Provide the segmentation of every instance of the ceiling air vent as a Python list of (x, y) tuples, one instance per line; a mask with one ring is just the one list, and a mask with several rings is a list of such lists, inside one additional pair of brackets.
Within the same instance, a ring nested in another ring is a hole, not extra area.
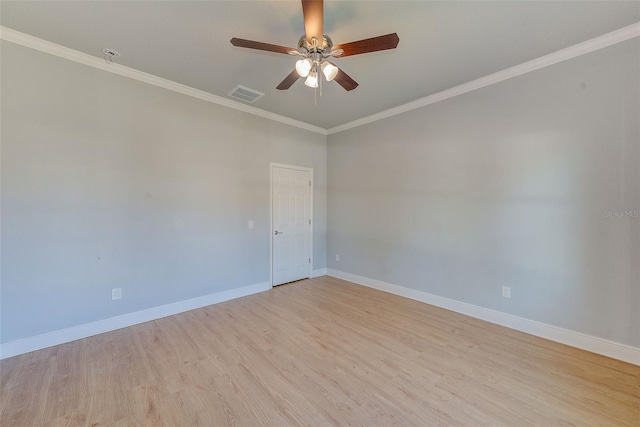
[(232, 98), (251, 103), (255, 102), (258, 99), (265, 95), (264, 94), (255, 90), (239, 85), (237, 85), (232, 91), (228, 93), (228, 96), (232, 97)]

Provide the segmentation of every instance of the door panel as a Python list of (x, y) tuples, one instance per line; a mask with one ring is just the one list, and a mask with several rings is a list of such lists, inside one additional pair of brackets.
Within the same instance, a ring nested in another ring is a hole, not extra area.
[(274, 166), (272, 170), (272, 174), (273, 238), (273, 286), (310, 277), (311, 237), (312, 228), (310, 223), (311, 203), (310, 171)]

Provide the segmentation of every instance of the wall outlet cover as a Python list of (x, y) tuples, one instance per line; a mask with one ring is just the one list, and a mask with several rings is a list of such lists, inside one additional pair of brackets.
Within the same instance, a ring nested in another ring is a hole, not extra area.
[(505, 298), (511, 298), (511, 287), (505, 286), (503, 286), (502, 289), (502, 296)]

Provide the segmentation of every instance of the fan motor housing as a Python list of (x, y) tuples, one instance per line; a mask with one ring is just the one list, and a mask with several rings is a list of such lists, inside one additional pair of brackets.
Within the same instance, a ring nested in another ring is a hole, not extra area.
[(333, 47), (333, 43), (331, 39), (328, 35), (324, 34), (323, 39), (321, 45), (315, 47), (308, 42), (304, 33), (299, 40), (298, 44), (298, 48), (301, 53), (308, 53), (316, 51), (319, 52), (329, 53)]

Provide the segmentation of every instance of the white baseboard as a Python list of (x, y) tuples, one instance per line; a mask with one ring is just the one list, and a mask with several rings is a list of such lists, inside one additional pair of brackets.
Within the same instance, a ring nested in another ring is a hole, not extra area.
[(578, 348), (634, 364), (640, 366), (640, 348), (633, 347), (612, 341), (577, 332), (501, 312), (494, 310), (400, 286), (333, 269), (327, 269), (327, 275), (386, 292), (412, 299), (503, 326), (516, 330)]
[(127, 314), (43, 334), (0, 344), (0, 359), (2, 359), (84, 338), (149, 321), (222, 302), (272, 289), (270, 281), (256, 284), (220, 292)]
[(327, 270), (326, 268), (322, 268), (320, 269), (316, 269), (312, 271), (311, 279), (312, 278), (314, 278), (327, 275)]

